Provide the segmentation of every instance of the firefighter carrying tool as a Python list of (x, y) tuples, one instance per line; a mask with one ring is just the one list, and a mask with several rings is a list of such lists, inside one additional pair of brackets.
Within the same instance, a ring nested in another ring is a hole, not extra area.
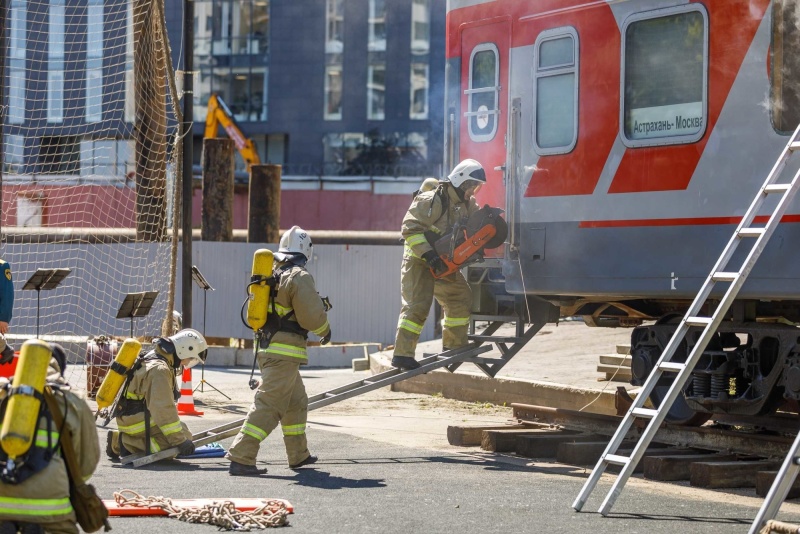
[(441, 238), (433, 232), (426, 232), (425, 235), (436, 252), (447, 267), (445, 271), (437, 272), (432, 270), (434, 278), (443, 278), (473, 263), (483, 261), (483, 250), (496, 248), (503, 244), (507, 236), (508, 230), (505, 220), (499, 216), (504, 210), (486, 205), (467, 218), (455, 224), (452, 231)]

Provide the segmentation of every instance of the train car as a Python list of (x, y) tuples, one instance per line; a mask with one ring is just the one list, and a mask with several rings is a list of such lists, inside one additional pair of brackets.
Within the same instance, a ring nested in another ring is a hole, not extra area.
[[(485, 165), (488, 182), (477, 200), (505, 209), (510, 234), (499, 259), (505, 291), (519, 300), (542, 299), (559, 308), (560, 316), (581, 315), (589, 325), (632, 326), (632, 382), (641, 385), (800, 121), (800, 0), (613, 0), (449, 0), (447, 9), (446, 140), (447, 167), (469, 156)], [(669, 417), (674, 422), (697, 423), (715, 412), (760, 416), (781, 407), (795, 407), (800, 396), (800, 268), (800, 203), (795, 201), (772, 238)], [(676, 360), (692, 346), (700, 330), (688, 334)], [(657, 387), (652, 399), (658, 403), (667, 385)], [(790, 162), (785, 173), (796, 173), (799, 164)]]

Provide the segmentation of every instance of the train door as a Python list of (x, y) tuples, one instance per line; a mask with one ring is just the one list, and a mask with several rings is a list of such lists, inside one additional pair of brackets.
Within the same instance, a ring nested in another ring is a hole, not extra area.
[(480, 205), (487, 203), (493, 206), (505, 207), (504, 173), (506, 150), (505, 144), (508, 115), (508, 78), (510, 21), (506, 18), (475, 22), (463, 28), (461, 34), (461, 80), (463, 93), (461, 107), (463, 111), (460, 123), (459, 156), (453, 163), (465, 158), (473, 158), (480, 162), (486, 171), (487, 185), (479, 193), (477, 199)]

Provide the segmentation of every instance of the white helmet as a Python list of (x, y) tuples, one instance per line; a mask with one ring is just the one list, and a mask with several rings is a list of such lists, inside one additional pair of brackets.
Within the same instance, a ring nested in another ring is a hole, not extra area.
[[(469, 186), (486, 184), (486, 177), (484, 169), (480, 163), (473, 159), (465, 159), (456, 166), (447, 178), (453, 186), (459, 188), (466, 182), (472, 182)], [(461, 187), (462, 190), (469, 188), (467, 187)]]
[(278, 252), (275, 256), (280, 261), (284, 261), (295, 255), (303, 255), (306, 260), (310, 260), (313, 246), (311, 239), (308, 233), (300, 227), (295, 225), (284, 233), (281, 238)]
[(206, 359), (208, 346), (206, 341), (202, 335), (197, 331), (190, 328), (182, 330), (168, 338), (173, 344), (175, 348), (175, 354), (185, 368), (190, 368), (199, 363), (204, 363)]

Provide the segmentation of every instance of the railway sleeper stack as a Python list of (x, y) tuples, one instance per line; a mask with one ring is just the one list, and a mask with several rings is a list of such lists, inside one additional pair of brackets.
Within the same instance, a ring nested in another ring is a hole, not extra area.
[[(532, 421), (518, 418), (501, 425), (456, 425), (448, 427), (448, 440), (451, 445), (467, 447), (479, 447), (487, 452), (510, 453), (523, 458), (533, 458), (581, 467), (595, 465), (608, 443), (608, 433), (592, 425), (594, 432), (582, 431), (580, 421), (573, 426), (549, 422), (545, 420)], [(758, 496), (765, 497), (780, 467), (780, 459), (759, 457), (755, 454), (718, 451), (668, 443), (653, 442), (634, 471), (649, 480), (665, 482), (689, 482), (691, 486), (710, 489), (753, 488)], [(634, 439), (623, 442), (618, 454), (629, 456), (636, 443)], [(788, 499), (800, 498), (800, 479), (797, 480), (788, 495)], [(609, 417), (595, 414), (581, 414), (585, 417), (605, 419)], [(515, 405), (522, 407), (522, 411), (538, 407)], [(608, 470), (614, 473), (614, 465)]]

